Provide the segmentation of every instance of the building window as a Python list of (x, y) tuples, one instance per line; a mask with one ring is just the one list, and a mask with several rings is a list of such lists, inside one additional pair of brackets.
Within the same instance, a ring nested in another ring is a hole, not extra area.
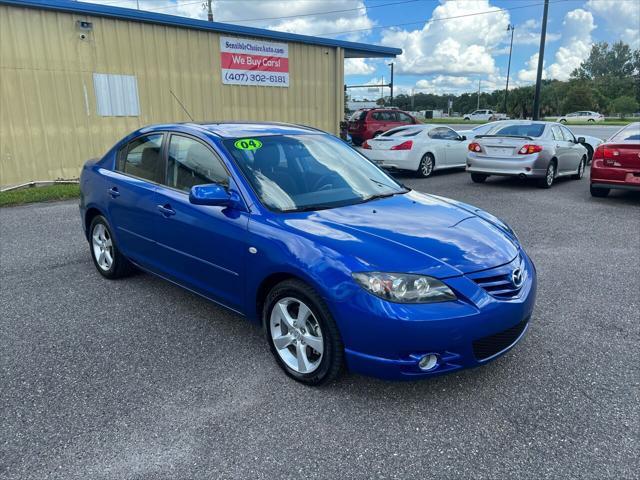
[(100, 116), (137, 116), (140, 114), (137, 84), (136, 76), (128, 75), (104, 74), (94, 73), (93, 75), (94, 87), (97, 104), (97, 114)]

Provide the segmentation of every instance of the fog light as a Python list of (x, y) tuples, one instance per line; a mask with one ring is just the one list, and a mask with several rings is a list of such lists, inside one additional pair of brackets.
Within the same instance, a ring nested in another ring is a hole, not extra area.
[(432, 370), (437, 367), (438, 363), (438, 356), (434, 354), (428, 354), (423, 356), (420, 360), (418, 365), (420, 369), (424, 371), (428, 371)]

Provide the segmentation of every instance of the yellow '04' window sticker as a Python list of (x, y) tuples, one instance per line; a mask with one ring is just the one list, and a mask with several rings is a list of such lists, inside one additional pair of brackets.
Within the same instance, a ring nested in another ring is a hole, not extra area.
[(234, 141), (234, 147), (237, 149), (254, 151), (262, 147), (262, 142), (259, 140), (251, 138), (246, 138), (242, 139)]

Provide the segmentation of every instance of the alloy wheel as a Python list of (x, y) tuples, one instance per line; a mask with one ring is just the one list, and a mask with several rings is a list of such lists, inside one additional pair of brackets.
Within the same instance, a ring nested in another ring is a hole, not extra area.
[(97, 223), (94, 228), (92, 234), (92, 246), (95, 259), (97, 264), (102, 271), (109, 271), (113, 263), (114, 254), (113, 251), (113, 243), (109, 233), (104, 224), (100, 223)]
[(324, 341), (319, 323), (310, 308), (302, 301), (293, 297), (286, 297), (279, 300), (272, 309), (270, 317), (270, 327), (271, 339), (280, 358), (290, 369), (300, 374), (308, 374), (315, 371), (319, 367), (323, 357)]
[(553, 184), (555, 173), (555, 168), (553, 163), (550, 163), (548, 169), (547, 168), (546, 181), (547, 185), (550, 186)]
[(432, 173), (433, 169), (433, 160), (431, 156), (427, 155), (423, 159), (420, 166), (422, 175), (426, 177), (427, 177)]

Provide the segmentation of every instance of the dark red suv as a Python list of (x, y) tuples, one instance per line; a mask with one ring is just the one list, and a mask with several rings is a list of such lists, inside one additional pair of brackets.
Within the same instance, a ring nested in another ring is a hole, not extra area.
[(372, 108), (368, 109), (362, 109), (355, 111), (349, 119), (348, 124), (348, 132), (352, 139), (354, 145), (361, 145), (364, 141), (372, 138), (392, 128), (404, 125), (420, 123), (414, 117), (406, 112), (397, 109), (377, 108)]

